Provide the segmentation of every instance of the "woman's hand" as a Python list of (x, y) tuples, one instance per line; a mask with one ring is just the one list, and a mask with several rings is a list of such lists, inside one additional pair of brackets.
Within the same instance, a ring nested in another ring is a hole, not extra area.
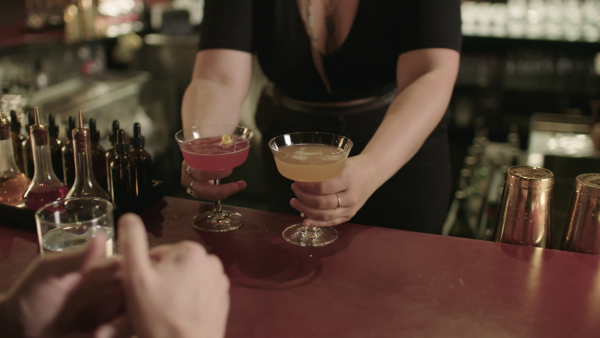
[(221, 185), (214, 185), (213, 181), (215, 180), (224, 178), (232, 174), (232, 170), (214, 171), (202, 171), (192, 168), (183, 160), (182, 167), (182, 173), (181, 184), (192, 190), (194, 194), (193, 196), (197, 198), (211, 200), (217, 200), (224, 199), (244, 189), (247, 185), (245, 181), (234, 182)]
[(302, 222), (306, 226), (324, 227), (333, 226), (350, 220), (364, 204), (377, 188), (373, 178), (376, 174), (372, 162), (364, 155), (358, 155), (347, 159), (341, 175), (328, 181), (315, 183), (301, 182), (292, 183), (292, 189), (297, 198), (290, 200), (290, 206), (310, 217)]
[(127, 302), (127, 315), (128, 319), (102, 328), (102, 334), (96, 337), (122, 337), (131, 332), (126, 327), (129, 322), (139, 338), (167, 337), (180, 338), (194, 337), (221, 338), (224, 334), (229, 304), (229, 282), (223, 271), (222, 264), (216, 256), (208, 254), (204, 248), (197, 243), (186, 241), (175, 244), (158, 246), (149, 251), (146, 231), (141, 219), (133, 214), (125, 214), (119, 221), (119, 237), (120, 251), (123, 256), (123, 286)]

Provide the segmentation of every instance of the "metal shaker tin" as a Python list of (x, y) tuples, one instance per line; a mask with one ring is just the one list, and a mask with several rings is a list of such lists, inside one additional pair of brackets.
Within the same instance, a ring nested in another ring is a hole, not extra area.
[(550, 245), (550, 240), (552, 224), (552, 197), (554, 182), (554, 176), (552, 172), (544, 168), (527, 166), (513, 166), (508, 169), (501, 202), (498, 221), (495, 233), (495, 241), (497, 242), (544, 248)]
[(579, 175), (575, 181), (573, 191), (563, 235), (561, 239), (560, 248), (562, 250), (600, 255), (600, 221), (599, 217), (600, 203), (600, 174), (592, 173)]

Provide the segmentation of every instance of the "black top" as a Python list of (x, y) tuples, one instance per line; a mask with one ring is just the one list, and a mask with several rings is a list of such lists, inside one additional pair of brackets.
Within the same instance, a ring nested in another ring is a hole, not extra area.
[(392, 90), (396, 82), (396, 68), (399, 55), (408, 51), (426, 48), (446, 48), (459, 51), (462, 43), (460, 12), (460, 0), (361, 0), (349, 35), (337, 51), (323, 57), (324, 68), (331, 84), (332, 94), (328, 94), (315, 66), (311, 53), (310, 40), (295, 0), (205, 0), (204, 20), (201, 28), (200, 49), (224, 48), (256, 53), (263, 72), (283, 93), (298, 100), (334, 102), (363, 98)]

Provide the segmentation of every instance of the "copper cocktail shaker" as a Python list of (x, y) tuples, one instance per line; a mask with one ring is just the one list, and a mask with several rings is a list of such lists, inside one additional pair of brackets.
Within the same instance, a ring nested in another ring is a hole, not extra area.
[(562, 250), (586, 253), (600, 255), (600, 222), (598, 213), (600, 208), (600, 174), (590, 173), (580, 175), (576, 178), (563, 235), (561, 239), (560, 248)]
[(497, 242), (544, 248), (550, 245), (550, 235), (552, 224), (552, 193), (554, 182), (554, 176), (551, 171), (540, 167), (520, 166), (513, 166), (508, 169), (505, 182), (500, 209), (498, 223), (495, 234), (495, 241)]

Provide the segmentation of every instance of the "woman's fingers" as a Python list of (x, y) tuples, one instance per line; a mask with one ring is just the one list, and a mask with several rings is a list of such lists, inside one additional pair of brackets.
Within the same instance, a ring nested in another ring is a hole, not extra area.
[(338, 207), (338, 200), (336, 194), (316, 195), (312, 194), (305, 191), (300, 188), (297, 183), (293, 183), (291, 187), (297, 198), (305, 204), (315, 209), (326, 210), (334, 209)]
[(192, 186), (191, 181), (186, 186), (191, 187), (193, 191), (197, 194), (198, 198), (203, 199), (211, 200), (224, 199), (244, 189), (247, 185), (245, 181), (241, 181), (229, 183), (225, 184), (215, 185), (210, 181), (193, 181), (194, 183)]
[(331, 226), (339, 224), (343, 222), (342, 220), (338, 223), (334, 222), (343, 219), (349, 220), (348, 213), (348, 209), (343, 207), (334, 209), (326, 210), (322, 210), (313, 208), (307, 205), (298, 199), (294, 198), (290, 202), (291, 206), (300, 212), (308, 216), (310, 219), (305, 220), (304, 223), (307, 226)]
[(315, 195), (324, 195), (333, 194), (337, 192), (344, 191), (348, 188), (348, 183), (346, 179), (342, 175), (324, 182), (303, 182), (295, 181), (296, 186), (305, 192)]
[[(232, 170), (212, 171), (203, 171), (195, 169), (191, 167), (184, 161), (182, 164), (182, 177), (189, 176), (194, 179), (202, 181), (203, 180), (211, 180), (222, 179), (232, 174)], [(189, 171), (188, 169), (189, 166)]]

